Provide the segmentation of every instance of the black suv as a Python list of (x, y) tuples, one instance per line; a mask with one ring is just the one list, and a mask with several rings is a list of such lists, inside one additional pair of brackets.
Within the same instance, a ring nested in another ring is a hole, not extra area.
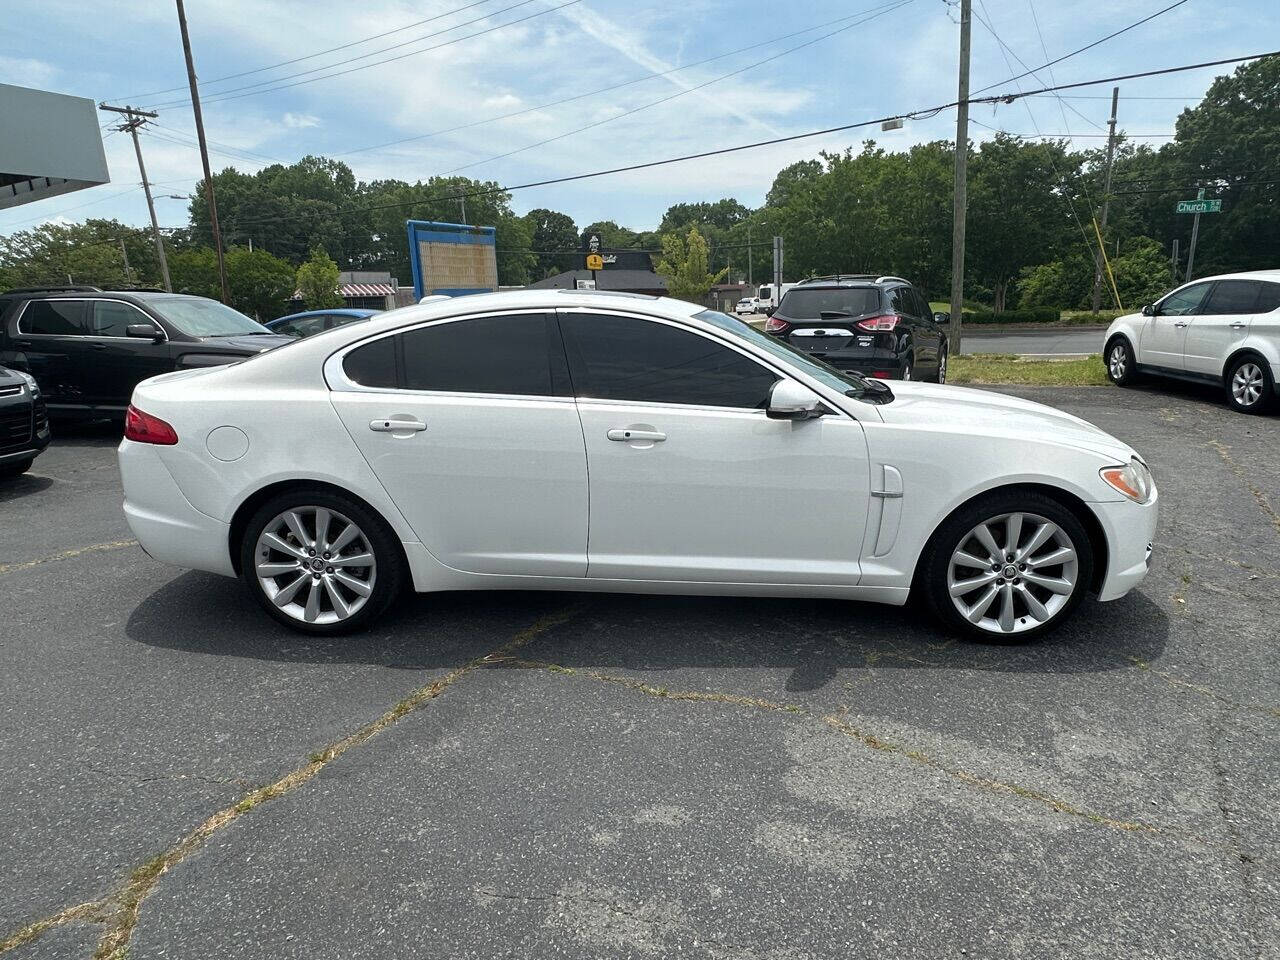
[(808, 279), (788, 290), (763, 327), (769, 333), (839, 369), (855, 371), (874, 378), (945, 382), (947, 355), (945, 329), (936, 322), (926, 297), (905, 279), (889, 276), (859, 275), (838, 275)]
[(36, 456), (47, 447), (51, 435), (44, 401), (34, 379), (27, 374), (0, 366), (0, 477), (15, 476), (30, 468)]
[(274, 334), (256, 321), (215, 300), (196, 296), (147, 291), (104, 291), (92, 286), (57, 288), (23, 288), (0, 294), (0, 364), (28, 372), (39, 382), (51, 416), (64, 418), (123, 417), (136, 383), (174, 369), (227, 364), (290, 342), (292, 338)]

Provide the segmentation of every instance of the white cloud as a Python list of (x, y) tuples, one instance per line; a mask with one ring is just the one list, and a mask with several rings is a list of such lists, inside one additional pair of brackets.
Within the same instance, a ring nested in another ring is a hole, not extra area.
[(0, 55), (0, 82), (26, 87), (45, 88), (50, 86), (59, 73), (58, 67), (39, 59), (4, 56)]
[(284, 126), (289, 129), (301, 129), (320, 126), (321, 122), (320, 118), (310, 114), (287, 112), (283, 114), (282, 121)]

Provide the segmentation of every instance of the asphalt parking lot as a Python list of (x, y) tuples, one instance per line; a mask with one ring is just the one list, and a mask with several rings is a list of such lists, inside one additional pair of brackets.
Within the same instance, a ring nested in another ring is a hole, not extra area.
[(374, 633), (339, 641), (298, 638), (263, 616), (238, 582), (157, 565), (129, 543), (109, 430), (85, 429), (59, 439), (28, 476), (0, 487), (0, 865), (0, 951), (15, 958), (72, 957), (690, 957), (795, 960), (808, 957), (1271, 957), (1280, 954), (1280, 589), (1280, 419), (1237, 416), (1211, 391), (1167, 384), (1143, 389), (1009, 389), (1084, 416), (1137, 447), (1151, 461), (1163, 498), (1152, 574), (1138, 590), (1114, 604), (1091, 604), (1050, 639), (1017, 648), (953, 643), (911, 611), (841, 602), (520, 594), (457, 594), (410, 599)]

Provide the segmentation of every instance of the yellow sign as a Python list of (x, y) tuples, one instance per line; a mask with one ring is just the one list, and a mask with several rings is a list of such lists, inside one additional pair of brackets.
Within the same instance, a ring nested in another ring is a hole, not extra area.
[(602, 255), (598, 254), (588, 254), (586, 259), (587, 269), (595, 271), (601, 270), (605, 267)]

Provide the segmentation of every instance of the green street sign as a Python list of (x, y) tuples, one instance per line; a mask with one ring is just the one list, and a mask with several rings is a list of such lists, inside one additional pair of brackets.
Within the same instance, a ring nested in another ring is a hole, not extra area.
[(1220, 213), (1222, 201), (1218, 199), (1209, 200), (1199, 199), (1178, 201), (1176, 207), (1176, 214), (1193, 214)]

